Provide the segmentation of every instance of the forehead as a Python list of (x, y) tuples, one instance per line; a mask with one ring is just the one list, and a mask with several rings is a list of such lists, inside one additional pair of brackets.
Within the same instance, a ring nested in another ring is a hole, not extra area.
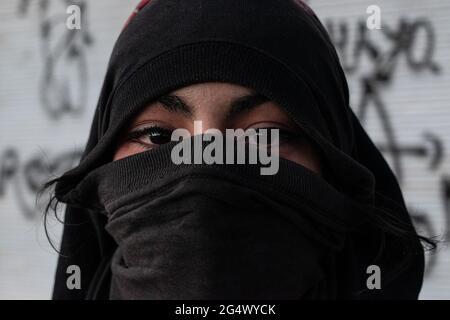
[(150, 112), (181, 113), (185, 116), (192, 116), (201, 113), (217, 113), (219, 114), (231, 112), (240, 112), (252, 109), (268, 101), (266, 97), (257, 93), (253, 90), (243, 86), (230, 83), (214, 82), (200, 83), (194, 84), (177, 89), (159, 97), (159, 98), (141, 111), (141, 114)]
[(191, 85), (180, 88), (171, 92), (171, 94), (188, 98), (196, 100), (213, 99), (217, 100), (230, 98), (242, 96), (251, 94), (256, 93), (252, 89), (239, 85), (230, 83), (218, 82), (205, 82)]

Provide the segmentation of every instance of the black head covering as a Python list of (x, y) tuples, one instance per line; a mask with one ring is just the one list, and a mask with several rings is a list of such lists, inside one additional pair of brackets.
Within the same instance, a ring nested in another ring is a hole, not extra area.
[[(213, 81), (228, 82), (248, 87), (278, 103), (303, 130), (320, 149), (334, 187), (354, 200), (393, 212), (396, 219), (414, 232), (399, 186), (391, 170), (360, 124), (350, 108), (348, 86), (336, 52), (326, 31), (314, 13), (302, 1), (288, 0), (233, 0), (215, 1), (193, 0), (155, 0), (143, 5), (119, 36), (112, 53), (85, 150), (79, 165), (58, 179), (55, 190), (56, 199), (68, 203), (61, 249), (63, 256), (59, 260), (54, 290), (54, 298), (78, 298), (107, 297), (108, 262), (115, 247), (114, 241), (104, 232), (105, 218), (98, 214), (99, 207), (91, 206), (95, 201), (95, 192), (90, 199), (81, 189), (80, 183), (89, 172), (111, 161), (116, 141), (121, 130), (143, 107), (163, 94), (190, 84)], [(389, 249), (380, 264), (389, 270), (395, 264), (391, 257), (399, 255), (396, 239), (382, 231), (368, 228), (364, 236), (354, 236), (351, 247), (347, 247), (349, 266), (361, 270), (371, 263), (380, 246)], [(373, 292), (361, 298), (417, 298), (422, 282), (424, 262), (422, 249), (418, 239), (412, 247), (416, 253), (402, 272), (380, 293)], [(66, 267), (72, 264), (79, 265), (83, 273), (81, 290), (67, 290), (66, 285)], [(80, 206), (80, 193), (84, 196)]]

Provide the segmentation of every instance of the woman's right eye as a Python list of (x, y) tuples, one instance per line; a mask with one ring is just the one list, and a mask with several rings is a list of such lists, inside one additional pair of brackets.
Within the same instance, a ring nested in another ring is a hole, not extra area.
[(139, 128), (132, 131), (127, 135), (127, 140), (132, 142), (137, 143), (147, 148), (152, 148), (156, 146), (168, 143), (171, 141), (171, 137), (173, 130), (156, 126), (149, 126), (147, 127)]

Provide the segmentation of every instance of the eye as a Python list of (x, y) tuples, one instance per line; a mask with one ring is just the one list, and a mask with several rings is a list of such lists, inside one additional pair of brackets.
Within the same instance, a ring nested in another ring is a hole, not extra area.
[(248, 136), (247, 140), (249, 144), (258, 145), (256, 146), (263, 147), (281, 145), (288, 143), (300, 137), (300, 134), (283, 128), (275, 127), (259, 127), (257, 128), (248, 128), (252, 130)]
[(170, 142), (173, 129), (164, 128), (159, 126), (146, 126), (148, 127), (143, 127), (135, 129), (129, 133), (128, 132), (127, 139), (128, 141), (140, 144), (146, 148), (152, 148), (159, 145), (165, 144)]

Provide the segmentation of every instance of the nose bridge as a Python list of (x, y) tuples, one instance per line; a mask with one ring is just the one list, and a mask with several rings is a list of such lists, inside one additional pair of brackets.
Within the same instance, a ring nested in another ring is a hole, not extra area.
[(198, 135), (198, 133), (203, 133), (209, 129), (217, 129), (223, 132), (227, 126), (226, 119), (226, 106), (221, 103), (220, 101), (216, 101), (212, 99), (206, 99), (206, 101), (199, 105), (196, 111), (194, 121), (194, 129)]
[(207, 130), (210, 129), (217, 129), (221, 131), (224, 131), (226, 124), (222, 119), (216, 116), (217, 117), (212, 116), (214, 117), (208, 117), (202, 121), (203, 133)]
[(220, 117), (216, 116), (208, 116), (206, 117), (197, 117), (194, 121), (194, 134), (198, 134), (205, 133), (207, 130), (212, 129), (216, 129), (222, 132), (224, 132), (226, 128), (226, 123)]

